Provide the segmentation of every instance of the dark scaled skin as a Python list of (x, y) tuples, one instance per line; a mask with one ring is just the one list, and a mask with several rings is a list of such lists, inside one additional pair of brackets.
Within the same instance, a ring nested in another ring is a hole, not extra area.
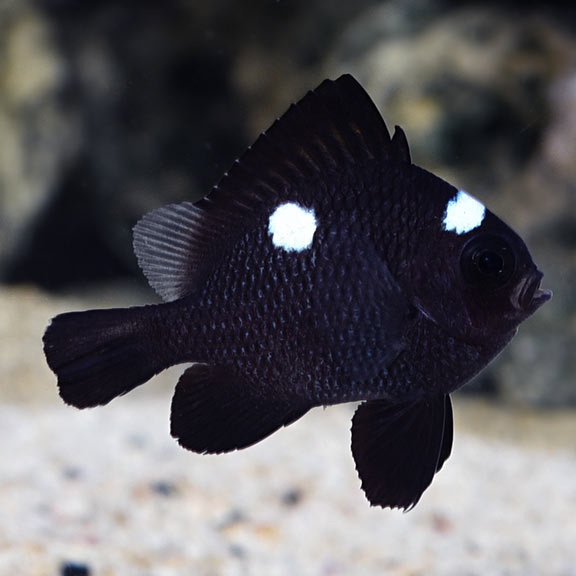
[[(254, 444), (317, 406), (363, 400), (352, 421), (352, 449), (364, 491), (373, 506), (412, 508), (450, 454), (453, 436), (452, 410), (449, 394), (478, 373), (512, 338), (520, 324), (551, 296), (539, 288), (541, 277), (520, 237), (488, 210), (470, 230), (455, 232), (444, 225), (448, 203), (459, 194), (456, 188), (411, 163), (406, 137), (398, 127), (391, 138), (376, 108), (355, 80), (348, 75), (325, 83), (287, 111), (230, 170), (209, 196), (199, 202), (163, 207), (145, 216), (135, 228), (134, 249), (145, 275), (167, 303), (151, 306), (69, 313), (54, 318), (44, 337), (46, 360), (57, 376), (63, 400), (80, 408), (104, 404), (136, 387), (170, 365), (193, 362), (179, 380), (172, 403), (171, 432), (184, 447), (200, 453), (226, 452)], [(275, 209), (287, 203), (314, 212), (316, 225), (311, 243), (303, 249), (287, 249), (273, 241), (270, 221)]]

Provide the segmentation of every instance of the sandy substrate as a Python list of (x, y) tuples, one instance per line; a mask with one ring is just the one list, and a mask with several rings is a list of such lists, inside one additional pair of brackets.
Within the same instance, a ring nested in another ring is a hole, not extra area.
[(477, 437), (465, 432), (457, 435), (454, 453), (416, 509), (408, 513), (370, 508), (360, 491), (348, 445), (351, 410), (348, 406), (314, 411), (297, 424), (244, 452), (211, 457), (186, 453), (168, 435), (168, 398), (125, 398), (104, 409), (81, 412), (64, 406), (0, 407), (0, 462), (0, 575), (45, 576), (55, 574), (63, 561), (86, 562), (96, 575), (154, 576), (215, 575), (338, 575), (342, 574), (439, 575), (576, 575), (576, 453), (563, 450), (545, 450)]
[(287, 575), (498, 576), (576, 576), (576, 414), (568, 412), (531, 413), (468, 400), (456, 402), (456, 438), (452, 456), (414, 511), (408, 513), (370, 508), (361, 491), (349, 448), (350, 405), (313, 411), (300, 421), (249, 450), (222, 456), (199, 456), (184, 451), (169, 437), (169, 390), (179, 369), (104, 408), (80, 412), (58, 402), (54, 379), (43, 363), (40, 340), (43, 327), (52, 314), (75, 306), (32, 292), (0, 294), (0, 377), (0, 576), (57, 576), (64, 561), (88, 564), (94, 576), (282, 576)]

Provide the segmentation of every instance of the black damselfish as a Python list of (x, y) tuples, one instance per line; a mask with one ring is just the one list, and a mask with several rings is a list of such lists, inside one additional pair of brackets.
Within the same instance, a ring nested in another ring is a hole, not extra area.
[(238, 160), (208, 196), (198, 202), (165, 206), (144, 216), (134, 229), (134, 249), (145, 276), (166, 303), (139, 307), (66, 313), (53, 319), (44, 336), (44, 350), (65, 402), (81, 408), (102, 405), (142, 384), (169, 366), (193, 361), (180, 378), (172, 401), (171, 432), (183, 447), (201, 453), (220, 453), (248, 447), (319, 406), (362, 400), (352, 420), (352, 451), (363, 488), (372, 505), (405, 509), (414, 506), (450, 454), (454, 434), (450, 393), (471, 379), (505, 347), (521, 323), (552, 296), (539, 288), (542, 277), (520, 237), (475, 199), (412, 163), (405, 135), (397, 126), (392, 138), (366, 91), (348, 74), (334, 81), (327, 80), (293, 106)]

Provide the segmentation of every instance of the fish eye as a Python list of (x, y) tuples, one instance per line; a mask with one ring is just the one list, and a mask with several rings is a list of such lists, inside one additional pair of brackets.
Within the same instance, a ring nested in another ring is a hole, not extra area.
[(504, 285), (510, 278), (514, 272), (516, 263), (513, 251), (508, 242), (499, 236), (485, 234), (471, 239), (463, 248), (460, 264), (464, 278), (469, 284), (488, 289), (495, 289)]

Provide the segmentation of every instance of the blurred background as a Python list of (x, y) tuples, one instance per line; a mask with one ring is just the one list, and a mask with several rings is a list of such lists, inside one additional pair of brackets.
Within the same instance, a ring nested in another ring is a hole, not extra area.
[[(0, 537), (0, 574), (51, 575), (77, 569), (96, 575), (172, 576), (225, 574), (576, 575), (576, 290), (576, 10), (563, 2), (455, 2), (447, 0), (214, 0), (207, 2), (188, 0), (0, 0)], [(82, 413), (62, 405), (41, 349), (41, 336), (51, 317), (61, 311), (157, 301), (137, 268), (131, 245), (131, 228), (145, 212), (162, 204), (202, 198), (250, 143), (307, 90), (348, 71), (366, 87), (390, 127), (399, 124), (406, 130), (415, 162), (476, 195), (523, 236), (545, 276), (543, 286), (554, 290), (554, 299), (523, 325), (509, 349), (456, 399), (456, 436), (454, 454), (416, 509), (408, 514), (370, 509), (359, 488), (349, 448), (350, 406), (318, 410), (249, 451), (217, 458), (188, 455), (168, 437), (169, 397), (180, 370), (172, 371), (106, 408)]]

